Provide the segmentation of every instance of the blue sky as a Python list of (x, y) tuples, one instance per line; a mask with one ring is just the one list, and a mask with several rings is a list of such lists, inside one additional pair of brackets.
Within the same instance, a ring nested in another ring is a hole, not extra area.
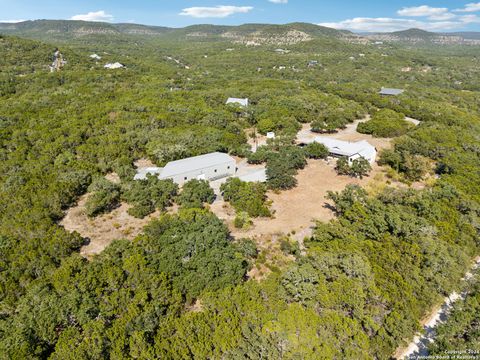
[(247, 23), (285, 23), (298, 21), (307, 22), (356, 31), (393, 31), (416, 27), (433, 31), (458, 31), (463, 30), (480, 31), (480, 2), (456, 0), (435, 1), (409, 0), (295, 0), (122, 0), (84, 0), (80, 1), (66, 0), (0, 0), (0, 21), (14, 22), (21, 20), (44, 19), (70, 19), (115, 22), (132, 22), (144, 24), (178, 27), (202, 23), (233, 25)]

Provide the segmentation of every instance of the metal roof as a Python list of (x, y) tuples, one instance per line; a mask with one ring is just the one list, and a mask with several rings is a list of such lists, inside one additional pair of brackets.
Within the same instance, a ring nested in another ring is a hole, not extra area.
[(148, 168), (144, 168), (138, 169), (136, 175), (134, 176), (134, 180), (144, 180), (147, 178), (147, 174), (160, 176), (161, 173), (163, 169), (164, 168), (156, 167), (146, 167)]
[(384, 88), (382, 87), (379, 93), (379, 94), (384, 95), (392, 95), (394, 96), (402, 94), (405, 91), (402, 89), (388, 88)]
[(247, 107), (249, 102), (248, 98), (243, 99), (241, 98), (228, 98), (226, 104), (237, 104), (241, 106)]
[(266, 170), (267, 169), (263, 168), (251, 172), (241, 176), (238, 176), (239, 179), (245, 182), (265, 182), (267, 181)]
[(161, 173), (161, 178), (166, 178), (177, 175), (186, 173), (197, 170), (231, 162), (235, 163), (235, 160), (228, 154), (217, 152), (207, 154), (188, 158), (170, 162), (164, 167)]
[(343, 141), (331, 138), (324, 137), (316, 137), (314, 141), (322, 144), (326, 146), (331, 153), (339, 155), (348, 157), (352, 156), (356, 154), (365, 154), (371, 151), (376, 151), (374, 147), (366, 141), (364, 140), (357, 142), (351, 142)]

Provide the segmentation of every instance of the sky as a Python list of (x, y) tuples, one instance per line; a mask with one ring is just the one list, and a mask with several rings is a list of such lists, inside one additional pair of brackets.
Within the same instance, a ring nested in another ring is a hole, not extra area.
[(421, 0), (261, 0), (86, 0), (0, 0), (0, 22), (14, 22), (38, 19), (65, 19), (112, 22), (116, 23), (125, 22), (174, 27), (182, 27), (194, 24), (212, 24), (235, 25), (247, 23), (269, 23), (282, 24), (292, 22), (307, 22), (340, 29), (345, 29), (357, 32), (374, 32), (397, 31), (412, 28), (419, 28), (431, 31), (480, 31), (480, 2), (473, 2), (458, 0), (443, 0), (437, 1)]

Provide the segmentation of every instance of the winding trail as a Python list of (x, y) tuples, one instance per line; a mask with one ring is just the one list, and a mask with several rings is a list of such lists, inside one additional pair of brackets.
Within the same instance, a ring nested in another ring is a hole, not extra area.
[[(464, 301), (467, 295), (467, 291), (460, 294), (454, 292), (445, 298), (443, 304), (431, 314), (423, 325), (424, 333), (417, 333), (410, 344), (404, 348), (398, 349), (394, 357), (399, 360), (411, 360), (430, 355), (428, 354), (428, 345), (434, 342), (436, 337), (436, 327), (447, 320), (453, 305), (458, 301)], [(480, 257), (477, 257), (474, 264), (462, 280), (464, 282), (475, 275), (471, 274), (480, 268)]]

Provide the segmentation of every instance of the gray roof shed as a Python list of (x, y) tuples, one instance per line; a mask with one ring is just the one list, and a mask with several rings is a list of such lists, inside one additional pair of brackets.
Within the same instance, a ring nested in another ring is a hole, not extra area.
[(388, 88), (384, 88), (382, 87), (379, 93), (381, 95), (385, 95), (396, 96), (401, 94), (405, 91), (402, 89)]
[(174, 161), (169, 162), (163, 169), (161, 173), (160, 177), (164, 179), (175, 175), (184, 174), (193, 171), (231, 162), (236, 162), (233, 158), (225, 153), (216, 152), (207, 154)]

